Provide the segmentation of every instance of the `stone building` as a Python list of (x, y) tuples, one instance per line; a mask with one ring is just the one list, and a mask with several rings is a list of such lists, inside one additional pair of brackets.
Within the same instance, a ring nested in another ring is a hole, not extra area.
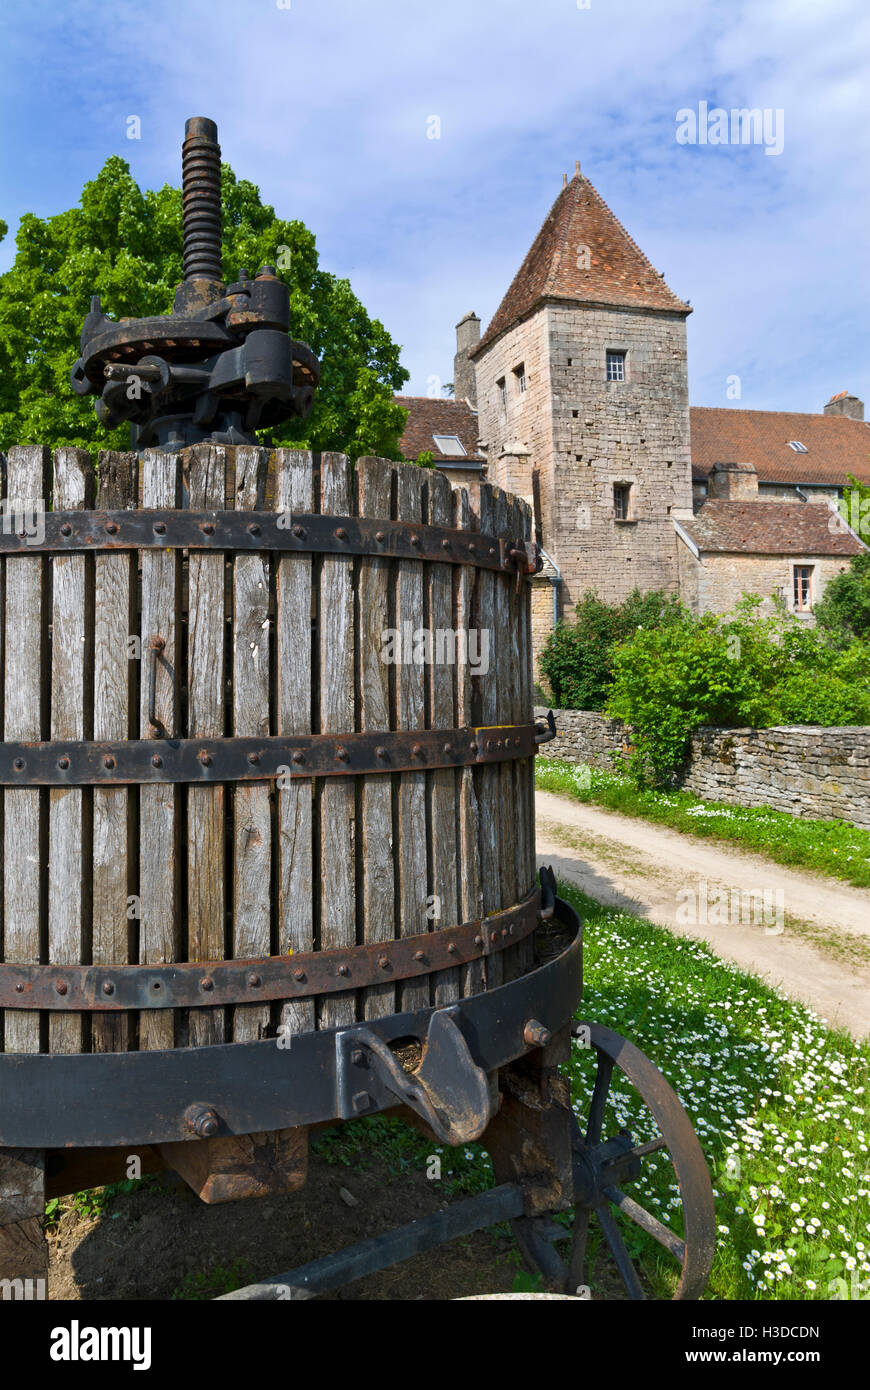
[(564, 185), (484, 334), (473, 312), (458, 323), (453, 399), (398, 398), (410, 410), (401, 452), (411, 458), (452, 432), (463, 446), (463, 463), (436, 454), (435, 460), (457, 483), (471, 478), (473, 464), (488, 480), (533, 501), (547, 563), (535, 586), (533, 617), (536, 655), (558, 616), (567, 616), (588, 588), (610, 602), (621, 601), (632, 589), (678, 591), (696, 611), (727, 611), (744, 591), (756, 591), (769, 601), (776, 593), (809, 617), (827, 582), (863, 544), (831, 514), (850, 474), (870, 483), (870, 438), (860, 399), (844, 391), (831, 398), (821, 415), (689, 407), (686, 320), (692, 308), (671, 290), (578, 167)]

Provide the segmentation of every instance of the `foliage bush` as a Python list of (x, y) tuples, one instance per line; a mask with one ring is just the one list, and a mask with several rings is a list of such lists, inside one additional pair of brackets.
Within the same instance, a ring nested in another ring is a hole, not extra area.
[(622, 719), (631, 727), (634, 749), (627, 766), (637, 785), (660, 785), (672, 780), (685, 759), (691, 733), (701, 725), (768, 727), (781, 724), (870, 724), (870, 645), (856, 640), (845, 648), (824, 630), (807, 627), (780, 607), (772, 617), (762, 617), (759, 597), (745, 596), (732, 614), (694, 617), (683, 610), (678, 620), (656, 628), (638, 630), (612, 652), (613, 678), (606, 713)]
[(646, 629), (677, 622), (683, 611), (676, 597), (659, 591), (643, 594), (636, 587), (621, 605), (607, 605), (590, 589), (576, 606), (573, 622), (559, 622), (549, 638), (540, 659), (540, 667), (550, 686), (555, 707), (599, 711), (604, 709), (613, 678), (612, 654), (616, 646), (640, 628)]

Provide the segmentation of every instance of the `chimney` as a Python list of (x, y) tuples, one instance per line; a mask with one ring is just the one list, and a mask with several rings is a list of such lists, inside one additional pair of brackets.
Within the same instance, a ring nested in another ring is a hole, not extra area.
[(468, 353), (480, 342), (480, 320), (472, 310), (456, 326), (456, 336), (457, 348), (454, 360), (454, 400), (466, 400), (473, 409), (477, 409), (476, 381), (474, 364), (469, 360)]
[(844, 390), (833, 396), (824, 407), (824, 415), (841, 415), (859, 421), (864, 421), (864, 403), (857, 397)]
[(745, 501), (758, 500), (758, 475), (755, 467), (752, 463), (716, 462), (709, 476), (708, 483), (708, 497), (712, 498), (737, 501)]

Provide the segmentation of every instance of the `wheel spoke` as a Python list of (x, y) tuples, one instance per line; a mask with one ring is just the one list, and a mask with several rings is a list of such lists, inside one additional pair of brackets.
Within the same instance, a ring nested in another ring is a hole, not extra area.
[(599, 1051), (596, 1076), (585, 1138), (587, 1146), (597, 1144), (600, 1138), (603, 1116), (614, 1064), (613, 1060), (604, 1053)]
[(613, 1215), (609, 1207), (603, 1206), (596, 1209), (599, 1220), (630, 1298), (634, 1301), (644, 1301), (646, 1297)]
[(585, 1276), (586, 1251), (591, 1209), (578, 1207), (575, 1212), (570, 1253), (568, 1263), (567, 1291), (575, 1295), (579, 1286), (588, 1282)]
[(683, 1240), (626, 1194), (619, 1189), (608, 1185), (602, 1190), (609, 1200), (620, 1209), (623, 1214), (652, 1236), (682, 1264), (685, 1257), (685, 1244)]

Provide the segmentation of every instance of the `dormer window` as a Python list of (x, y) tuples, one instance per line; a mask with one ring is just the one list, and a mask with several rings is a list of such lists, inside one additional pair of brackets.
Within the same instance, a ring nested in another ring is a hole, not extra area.
[(526, 389), (526, 377), (524, 364), (521, 363), (513, 369), (513, 373), (516, 384), (516, 389), (519, 394), (525, 393)]
[(608, 350), (606, 354), (606, 377), (607, 381), (617, 381), (621, 382), (625, 380), (625, 375), (626, 355), (625, 351), (614, 351)]
[(806, 446), (800, 441), (793, 440), (788, 442), (788, 446), (795, 452), (801, 454), (806, 454), (808, 451)]
[(456, 435), (433, 434), (433, 439), (437, 449), (442, 455), (455, 457), (466, 456), (467, 452), (458, 436)]

